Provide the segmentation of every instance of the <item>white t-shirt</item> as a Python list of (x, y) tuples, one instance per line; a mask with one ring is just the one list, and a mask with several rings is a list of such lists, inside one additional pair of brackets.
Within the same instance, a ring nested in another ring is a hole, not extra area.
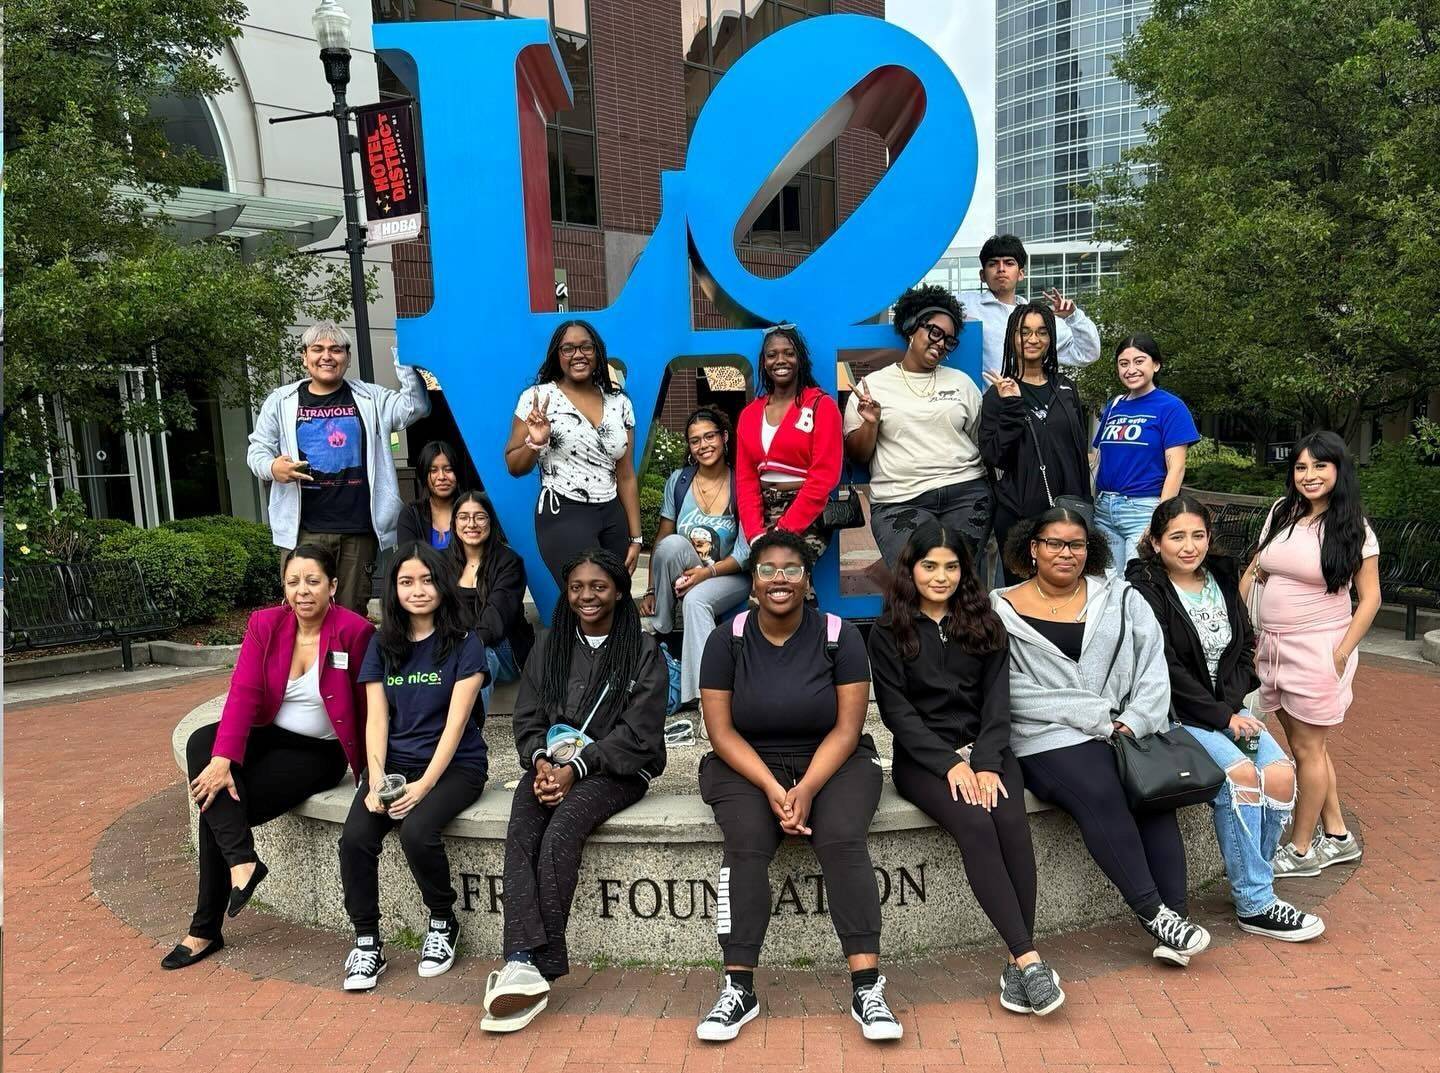
[(604, 395), (601, 422), (595, 427), (577, 409), (556, 383), (524, 389), (515, 408), (515, 417), (524, 422), (536, 400), (536, 391), (541, 405), (549, 398), (547, 414), (552, 429), (549, 444), (538, 452), (542, 487), (568, 499), (584, 502), (609, 502), (618, 495), (615, 477), (616, 464), (628, 448), (627, 432), (635, 427), (634, 407), (622, 391)]
[[(864, 383), (882, 411), (874, 455), (870, 461), (872, 499), (881, 503), (905, 502), (929, 490), (982, 478), (985, 472), (977, 444), (982, 397), (971, 378), (958, 370), (937, 366), (932, 384), (931, 374), (907, 373), (898, 362), (865, 376)], [(846, 436), (862, 424), (856, 393), (852, 393), (845, 413), (843, 429)]]
[(282, 703), (274, 719), (274, 725), (291, 732), (315, 739), (332, 740), (337, 737), (319, 691), (319, 678), (320, 660), (316, 659), (308, 671), (297, 678), (288, 681)]

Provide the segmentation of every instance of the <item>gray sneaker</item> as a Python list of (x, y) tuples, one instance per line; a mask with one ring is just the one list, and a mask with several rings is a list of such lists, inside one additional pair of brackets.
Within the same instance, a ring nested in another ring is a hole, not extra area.
[(1059, 1008), (1065, 1002), (1065, 995), (1059, 984), (1058, 974), (1042, 961), (1027, 967), (1023, 970), (1023, 980), (1033, 1012), (1039, 1016), (1044, 1016)]
[(1000, 1002), (1003, 1008), (1017, 1014), (1029, 1014), (1033, 1012), (1025, 985), (1023, 971), (1013, 962), (1008, 962), (1005, 966), (1000, 980), (1001, 988)]
[(1313, 846), (1303, 855), (1296, 852), (1288, 842), (1282, 842), (1276, 852), (1272, 862), (1273, 875), (1275, 879), (1311, 877), (1318, 876), (1321, 869), (1320, 858)]
[(1353, 832), (1342, 841), (1322, 832), (1318, 838), (1312, 845), (1312, 853), (1318, 856), (1319, 867), (1323, 869), (1332, 865), (1355, 861), (1361, 858), (1363, 849)]

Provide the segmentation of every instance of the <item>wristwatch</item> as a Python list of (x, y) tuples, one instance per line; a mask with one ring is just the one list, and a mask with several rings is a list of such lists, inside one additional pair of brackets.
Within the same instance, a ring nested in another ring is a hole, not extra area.
[(642, 536), (631, 536), (629, 539), (629, 543), (635, 545), (643, 545), (644, 541)]

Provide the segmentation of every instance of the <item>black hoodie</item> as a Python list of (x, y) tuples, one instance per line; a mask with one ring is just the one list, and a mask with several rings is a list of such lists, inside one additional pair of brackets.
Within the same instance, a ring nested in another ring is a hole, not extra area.
[(1215, 683), (1211, 683), (1208, 667), (1198, 634), (1159, 557), (1131, 560), (1126, 570), (1126, 578), (1152, 607), (1164, 636), (1166, 657), (1171, 679), (1172, 707), (1179, 722), (1213, 730), (1227, 729), (1231, 716), (1243, 709), (1245, 697), (1260, 684), (1254, 668), (1255, 639), (1248, 613), (1239, 595), (1237, 563), (1227, 556), (1211, 553), (1203, 564), (1213, 575), (1225, 600), (1232, 639), (1219, 660)]
[[(1051, 506), (1044, 483), (1048, 479), (1050, 496), (1074, 495), (1087, 500), (1091, 499), (1086, 424), (1076, 386), (1066, 376), (1057, 374), (1051, 378), (1055, 398), (1044, 420), (1026, 419), (1028, 410), (1023, 397), (1001, 397), (992, 385), (982, 397), (978, 447), (993, 479), (998, 504), (1018, 518), (1032, 517)], [(1031, 433), (1038, 435), (1046, 457), (1046, 476), (1042, 479), (1036, 442)]]
[[(668, 671), (652, 635), (643, 634), (640, 661), (633, 681), (622, 684), (628, 692), (618, 705), (611, 697), (597, 712), (585, 732), (594, 742), (583, 749), (571, 764), (579, 777), (601, 773), (617, 777), (639, 776), (650, 782), (664, 771), (666, 760), (664, 725), (669, 684)], [(568, 638), (557, 639), (554, 630), (549, 630), (539, 639), (525, 664), (512, 721), (515, 742), (522, 767), (530, 769), (538, 755), (545, 753), (547, 732), (552, 725), (565, 724), (578, 729), (590, 712), (579, 710), (599, 666), (601, 649), (595, 649), (577, 632)], [(563, 712), (544, 711), (541, 696), (547, 647), (557, 641), (573, 645), (567, 694)]]

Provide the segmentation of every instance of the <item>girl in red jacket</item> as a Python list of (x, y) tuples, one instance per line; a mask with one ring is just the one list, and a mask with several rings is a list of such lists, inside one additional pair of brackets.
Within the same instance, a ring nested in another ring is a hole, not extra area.
[(830, 533), (820, 525), (825, 502), (839, 481), (842, 461), (841, 419), (837, 404), (816, 384), (807, 347), (795, 325), (785, 324), (769, 328), (762, 341), (759, 376), (763, 393), (742, 411), (737, 424), (736, 484), (740, 521), (748, 541), (753, 541), (769, 528), (778, 528), (801, 535), (818, 558), (827, 547)]

